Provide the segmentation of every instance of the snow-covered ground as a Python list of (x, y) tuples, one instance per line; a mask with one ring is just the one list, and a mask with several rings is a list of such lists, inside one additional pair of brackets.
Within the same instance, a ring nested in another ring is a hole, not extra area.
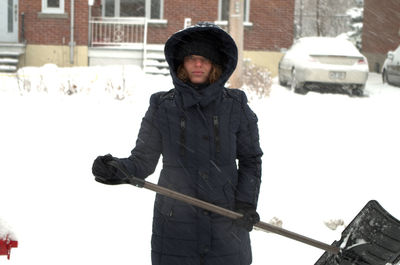
[[(91, 173), (92, 160), (98, 155), (109, 153), (122, 157), (128, 156), (135, 142), (141, 119), (148, 106), (149, 95), (155, 91), (171, 89), (170, 77), (144, 75), (138, 68), (120, 67), (105, 67), (62, 69), (47, 66), (40, 68), (27, 68), (19, 72), (18, 78), (4, 75), (0, 77), (0, 218), (8, 223), (19, 242), (19, 247), (12, 250), (10, 261), (0, 255), (1, 264), (23, 264), (60, 265), (83, 264), (150, 265), (150, 242), (154, 193), (127, 185), (109, 186), (96, 183)], [(396, 217), (400, 218), (398, 203), (400, 140), (400, 124), (397, 119), (400, 112), (400, 88), (382, 84), (378, 74), (371, 73), (367, 85), (368, 97), (358, 98), (341, 95), (310, 93), (305, 96), (295, 94), (280, 86), (274, 81), (270, 97), (251, 100), (251, 106), (258, 116), (263, 158), (263, 180), (258, 209), (263, 221), (267, 222), (274, 218), (282, 221), (284, 228), (330, 244), (339, 239), (343, 226), (331, 231), (324, 223), (349, 223), (370, 199), (376, 199)], [(254, 265), (314, 264), (324, 251), (280, 236), (253, 230), (252, 239)], [(79, 92), (68, 97), (60, 92), (60, 88)], [(158, 171), (146, 180), (157, 182)]]

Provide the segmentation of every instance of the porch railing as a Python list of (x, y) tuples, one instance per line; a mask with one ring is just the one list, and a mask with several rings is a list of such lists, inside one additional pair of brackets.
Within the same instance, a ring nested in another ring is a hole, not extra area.
[(113, 46), (134, 45), (139, 46), (143, 45), (144, 50), (147, 42), (147, 23), (146, 18), (142, 17), (124, 18), (91, 17), (93, 18), (89, 21), (90, 27), (90, 46)]

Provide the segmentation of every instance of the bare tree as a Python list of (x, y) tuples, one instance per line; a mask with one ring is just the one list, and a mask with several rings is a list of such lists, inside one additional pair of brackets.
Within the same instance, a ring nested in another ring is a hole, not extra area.
[(325, 0), (296, 0), (295, 18), (296, 32), (295, 37), (312, 36), (336, 36), (342, 33), (350, 31), (350, 18), (346, 13), (347, 9), (357, 6), (358, 0), (337, 0), (333, 1)]

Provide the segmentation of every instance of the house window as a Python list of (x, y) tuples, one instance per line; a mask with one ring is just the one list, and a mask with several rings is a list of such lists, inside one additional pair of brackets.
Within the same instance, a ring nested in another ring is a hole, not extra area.
[(64, 13), (64, 0), (42, 0), (42, 12), (45, 13)]
[[(229, 19), (229, 0), (219, 0), (219, 13), (218, 20), (221, 21), (228, 21)], [(250, 4), (250, 0), (244, 0), (244, 8), (243, 12), (244, 18), (244, 22), (249, 22), (249, 14)]]
[(162, 8), (163, 0), (103, 0), (103, 16), (110, 17), (147, 17), (153, 19), (162, 19)]

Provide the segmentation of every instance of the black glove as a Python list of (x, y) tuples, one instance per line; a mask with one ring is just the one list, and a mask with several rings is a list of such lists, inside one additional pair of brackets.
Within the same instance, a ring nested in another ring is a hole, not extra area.
[(94, 161), (92, 168), (92, 172), (95, 177), (95, 180), (101, 183), (111, 185), (115, 185), (125, 183), (121, 178), (117, 177), (117, 169), (114, 167), (108, 164), (108, 162), (113, 161), (118, 161), (118, 158), (113, 157), (111, 154), (108, 154), (104, 156), (98, 156)]
[(236, 202), (235, 208), (236, 212), (243, 214), (243, 217), (240, 218), (235, 220), (235, 224), (246, 229), (248, 232), (252, 231), (253, 227), (253, 225), (259, 222), (260, 220), (259, 214), (257, 212), (254, 206), (250, 204), (243, 202)]

